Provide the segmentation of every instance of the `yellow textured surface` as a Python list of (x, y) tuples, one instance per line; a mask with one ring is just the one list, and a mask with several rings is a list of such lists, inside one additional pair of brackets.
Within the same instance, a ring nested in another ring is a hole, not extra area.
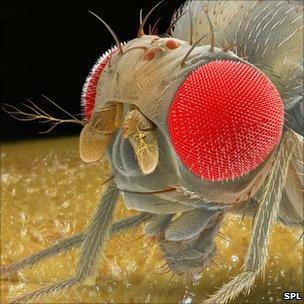
[[(78, 138), (62, 138), (53, 140), (14, 143), (2, 145), (1, 154), (1, 264), (7, 264), (46, 248), (60, 238), (69, 236), (83, 228), (87, 222), (95, 207), (103, 189), (101, 185), (109, 173), (109, 165), (100, 163), (85, 164), (80, 161), (78, 154)], [(215, 260), (217, 266), (213, 264), (202, 274), (202, 278), (196, 282), (185, 282), (179, 278), (169, 273), (162, 274), (158, 268), (165, 263), (157, 245), (147, 237), (142, 237), (142, 227), (135, 231), (129, 231), (113, 238), (108, 244), (96, 285), (91, 287), (81, 286), (57, 296), (50, 297), (36, 302), (44, 303), (197, 303), (240, 272), (240, 268), (243, 264), (245, 251), (248, 246), (251, 228), (251, 220), (247, 219), (240, 225), (240, 217), (230, 216), (226, 220), (221, 232), (230, 242), (222, 238), (217, 238), (218, 256)], [(298, 240), (301, 232), (277, 225), (273, 230), (270, 248), (270, 254), (264, 280), (259, 277), (248, 297), (241, 296), (233, 303), (272, 303), (283, 302), (282, 297), (283, 292), (292, 290), (303, 291), (303, 242)], [(21, 271), (8, 280), (1, 281), (1, 303), (6, 303), (8, 299), (47, 284), (57, 282), (72, 276), (77, 262), (77, 249), (44, 262), (28, 270)], [(137, 212), (126, 210), (121, 201), (114, 218), (121, 218)]]

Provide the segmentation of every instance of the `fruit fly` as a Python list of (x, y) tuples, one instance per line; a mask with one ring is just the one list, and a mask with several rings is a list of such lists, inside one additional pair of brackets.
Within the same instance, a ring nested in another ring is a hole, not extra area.
[[(112, 34), (117, 45), (100, 58), (92, 70), (84, 86), (82, 99), (85, 113), (85, 124), (80, 135), (80, 157), (85, 162), (94, 162), (107, 154), (112, 167), (112, 177), (107, 181), (108, 187), (88, 225), (82, 232), (58, 242), (44, 251), (2, 268), (2, 276), (6, 276), (72, 248), (81, 247), (77, 270), (73, 277), (17, 297), (10, 303), (22, 303), (82, 284), (94, 284), (98, 273), (98, 267), (107, 241), (111, 236), (124, 230), (145, 223), (144, 234), (154, 236), (171, 271), (180, 276), (192, 277), (201, 272), (210, 263), (216, 252), (215, 238), (226, 215), (230, 213), (245, 213), (254, 216), (253, 230), (242, 273), (223, 286), (204, 303), (227, 303), (242, 292), (249, 292), (257, 276), (263, 272), (266, 264), (271, 227), (276, 220), (289, 226), (302, 227), (303, 223), (303, 57), (303, 5), (301, 1), (189, 1), (174, 14), (169, 33), (158, 37), (151, 29), (150, 34), (144, 34), (144, 27), (155, 6), (141, 22), (137, 37), (123, 45), (107, 23), (97, 16)], [(138, 215), (115, 222), (112, 221), (118, 194), (122, 194), (126, 208), (140, 211)]]

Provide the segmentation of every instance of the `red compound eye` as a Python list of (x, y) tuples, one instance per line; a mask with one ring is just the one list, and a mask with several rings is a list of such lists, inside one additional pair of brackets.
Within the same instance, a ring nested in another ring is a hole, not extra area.
[(86, 80), (85, 84), (83, 88), (82, 99), (82, 104), (84, 109), (85, 117), (85, 118), (87, 122), (89, 121), (94, 108), (96, 97), (96, 90), (98, 81), (111, 56), (112, 54), (116, 49), (117, 48), (113, 48), (100, 57), (97, 62), (93, 67), (89, 75)]
[(231, 179), (242, 176), (259, 166), (266, 158), (278, 142), (281, 135), (284, 117), (284, 111), (283, 104), (278, 91), (266, 76), (252, 67), (243, 63), (225, 60), (226, 61), (214, 61), (202, 66), (190, 74), (178, 91), (171, 106), (168, 117), (168, 123), (171, 140), (179, 157), (192, 172), (206, 180), (217, 181)]

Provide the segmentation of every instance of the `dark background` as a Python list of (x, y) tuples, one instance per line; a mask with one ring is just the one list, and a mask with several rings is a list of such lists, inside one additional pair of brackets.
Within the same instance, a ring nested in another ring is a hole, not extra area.
[[(19, 2), (9, 1), (0, 4), (1, 42), (0, 50), (2, 54), (0, 58), (0, 103), (7, 103), (25, 109), (21, 104), (29, 99), (47, 112), (57, 117), (67, 118), (41, 96), (43, 93), (72, 114), (81, 114), (80, 99), (82, 87), (88, 74), (98, 57), (114, 44), (112, 37), (100, 21), (87, 12), (91, 10), (103, 18), (113, 29), (121, 41), (126, 41), (135, 38), (139, 24), (139, 10), (143, 8), (143, 17), (158, 1), (147, 0), (143, 1), (87, 1), (81, 0), (72, 2), (66, 1), (57, 2), (45, 0), (33, 3), (26, 1)], [(12, 118), (1, 109), (1, 137), (2, 141), (54, 136), (73, 135), (80, 133), (80, 126), (72, 124), (66, 124), (59, 126), (49, 133), (41, 135), (38, 131), (45, 131), (50, 126), (36, 122), (21, 122)], [(153, 13), (147, 23), (153, 25), (158, 18), (162, 18), (159, 23), (159, 33), (163, 33), (169, 25), (173, 13), (185, 0), (165, 0)]]

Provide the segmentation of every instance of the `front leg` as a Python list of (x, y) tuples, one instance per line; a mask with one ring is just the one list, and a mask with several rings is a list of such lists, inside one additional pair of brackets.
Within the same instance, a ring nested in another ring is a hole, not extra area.
[[(64, 253), (81, 246), (85, 238), (85, 232), (80, 232), (70, 237), (58, 240), (56, 243), (40, 252), (24, 258), (16, 262), (9, 265), (4, 265), (0, 267), (1, 279), (8, 277), (14, 273), (29, 267), (32, 267), (43, 261), (48, 259), (61, 253)], [(116, 234), (128, 229), (136, 228), (142, 223), (150, 219), (155, 216), (153, 214), (145, 213), (140, 213), (140, 214), (124, 219), (115, 222), (111, 225), (110, 234), (110, 238)]]
[(290, 225), (303, 227), (304, 221), (304, 202), (303, 198), (304, 186), (304, 141), (302, 136), (292, 131), (290, 137), (290, 141), (294, 143), (295, 147), (291, 156), (288, 168), (286, 180), (284, 188), (283, 198), (280, 204), (280, 212), (279, 216), (281, 221)]
[[(285, 225), (302, 228), (304, 224), (304, 202), (303, 198), (304, 188), (304, 149), (303, 145), (304, 145), (303, 137), (292, 131), (290, 131), (289, 141), (294, 144), (294, 149), (292, 152), (288, 165), (286, 179), (279, 206), (278, 216), (277, 220)], [(232, 210), (234, 213), (253, 217), (257, 213), (258, 207), (258, 202), (254, 199), (250, 199), (244, 202)], [(289, 146), (286, 146), (286, 153), (291, 153)]]
[(65, 289), (73, 287), (81, 283), (94, 283), (97, 275), (99, 262), (106, 242), (109, 236), (111, 225), (119, 191), (113, 181), (102, 198), (101, 202), (98, 206), (96, 211), (85, 231), (85, 238), (83, 242), (81, 255), (79, 261), (75, 277), (38, 289), (20, 296), (10, 301), (11, 304), (24, 303), (47, 295), (51, 293), (56, 294), (65, 290)]

